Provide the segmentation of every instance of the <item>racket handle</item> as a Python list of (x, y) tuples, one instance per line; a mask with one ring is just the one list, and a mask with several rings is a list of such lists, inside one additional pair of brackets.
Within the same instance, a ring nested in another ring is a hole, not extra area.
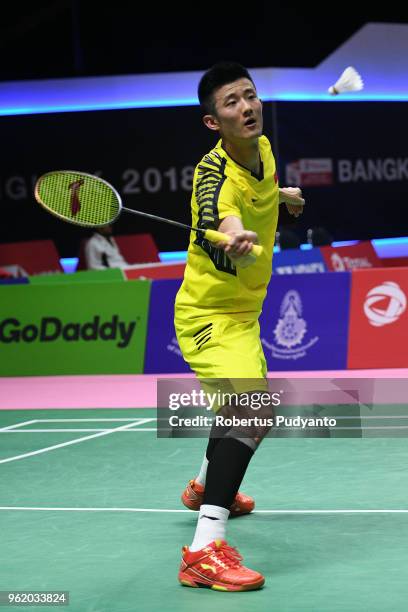
[[(207, 229), (204, 233), (204, 237), (208, 240), (212, 242), (229, 242), (231, 238), (229, 235), (215, 230)], [(262, 246), (257, 244), (253, 244), (252, 248), (251, 253), (258, 257), (262, 254), (263, 250)]]

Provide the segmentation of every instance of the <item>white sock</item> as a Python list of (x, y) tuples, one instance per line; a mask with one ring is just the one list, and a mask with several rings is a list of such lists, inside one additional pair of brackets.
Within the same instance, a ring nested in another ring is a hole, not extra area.
[(211, 542), (217, 539), (224, 540), (226, 532), (226, 525), (230, 512), (228, 509), (221, 507), (207, 504), (202, 504), (200, 510), (194, 538), (189, 550), (193, 552), (201, 549), (206, 546)]
[(205, 487), (207, 469), (209, 461), (208, 460), (205, 454), (203, 460), (200, 470), (199, 474), (196, 478), (195, 481), (199, 484)]

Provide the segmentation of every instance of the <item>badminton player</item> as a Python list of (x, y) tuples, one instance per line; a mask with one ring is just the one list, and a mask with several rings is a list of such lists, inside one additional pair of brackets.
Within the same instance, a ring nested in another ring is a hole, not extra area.
[[(235, 63), (219, 63), (208, 70), (199, 82), (198, 94), (204, 123), (219, 139), (216, 145), (195, 168), (191, 205), (193, 226), (216, 229), (230, 236), (230, 242), (212, 244), (195, 233), (191, 234), (184, 280), (176, 298), (175, 311), (175, 325), (179, 344), (184, 357), (199, 379), (256, 379), (254, 390), (266, 381), (267, 368), (261, 344), (258, 320), (270, 278), (279, 204), (285, 202), (290, 213), (297, 216), (302, 212), (304, 202), (299, 188), (279, 189), (275, 162), (268, 139), (263, 134), (262, 104), (251, 76), (245, 68)], [(197, 477), (189, 482), (181, 498), (186, 507), (199, 511), (196, 531), (191, 545), (183, 547), (179, 581), (186, 586), (204, 586), (223, 591), (244, 591), (260, 588), (265, 581), (261, 573), (244, 567), (237, 549), (229, 546), (226, 541), (226, 526), (229, 515), (247, 514), (254, 508), (254, 499), (237, 491), (262, 435), (244, 435), (233, 428), (210, 436), (203, 462)], [(250, 253), (255, 242), (264, 246), (259, 258)]]

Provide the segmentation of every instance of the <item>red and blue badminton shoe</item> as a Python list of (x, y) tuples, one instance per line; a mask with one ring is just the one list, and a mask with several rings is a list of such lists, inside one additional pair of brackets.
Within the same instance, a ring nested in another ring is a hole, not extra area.
[(235, 548), (229, 546), (225, 540), (216, 540), (199, 550), (192, 553), (186, 545), (182, 550), (182, 559), (178, 577), (182, 585), (196, 588), (205, 587), (220, 591), (247, 591), (261, 588), (266, 580), (261, 574), (246, 567), (241, 564), (242, 557)]
[[(181, 499), (184, 505), (191, 510), (198, 511), (200, 508), (203, 500), (204, 492), (204, 486), (201, 485), (194, 480), (190, 480), (183, 493)], [(230, 508), (230, 516), (238, 516), (250, 513), (255, 508), (255, 503), (253, 498), (240, 492), (238, 492)]]

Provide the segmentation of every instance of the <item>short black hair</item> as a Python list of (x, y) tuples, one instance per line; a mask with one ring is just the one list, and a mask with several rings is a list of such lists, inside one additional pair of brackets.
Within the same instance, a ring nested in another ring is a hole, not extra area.
[(204, 114), (215, 114), (215, 104), (213, 95), (215, 91), (224, 85), (231, 83), (242, 78), (247, 78), (254, 84), (253, 80), (247, 69), (240, 64), (235, 62), (219, 62), (206, 71), (199, 82), (198, 91), (198, 96), (201, 107)]

